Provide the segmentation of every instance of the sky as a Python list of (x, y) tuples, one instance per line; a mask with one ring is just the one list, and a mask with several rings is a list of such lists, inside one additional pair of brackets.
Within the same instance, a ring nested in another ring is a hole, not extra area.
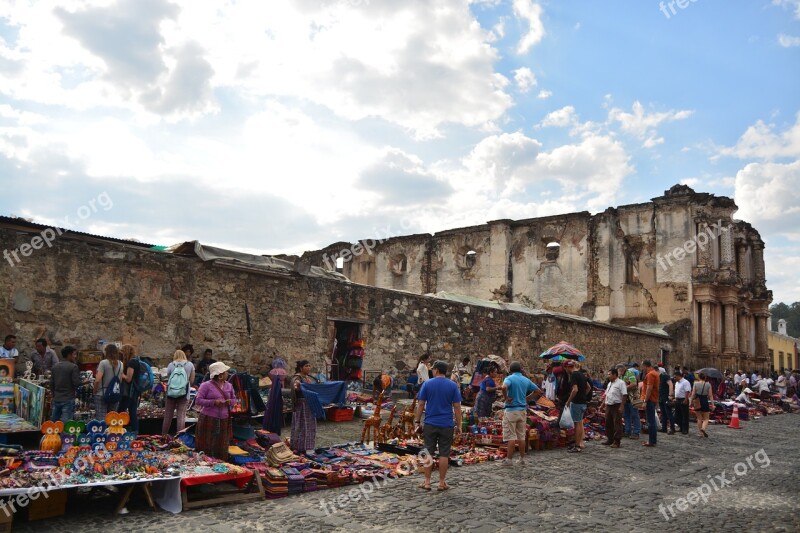
[(736, 200), (736, 218), (752, 223), (765, 241), (767, 281), (776, 302), (800, 301), (800, 64), (800, 0), (621, 0), (613, 3), (590, 0), (222, 0), (207, 2), (184, 0), (0, 0), (0, 214), (97, 234), (168, 246), (188, 240), (262, 254), (300, 253), (340, 241), (438, 231), (506, 218), (521, 219), (650, 201), (677, 183)]

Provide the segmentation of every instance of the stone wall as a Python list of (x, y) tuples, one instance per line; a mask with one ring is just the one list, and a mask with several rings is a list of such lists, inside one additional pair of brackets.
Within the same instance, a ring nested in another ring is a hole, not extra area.
[[(132, 343), (144, 354), (165, 362), (177, 344), (192, 342), (197, 352), (212, 347), (215, 357), (255, 372), (263, 372), (269, 359), (278, 355), (293, 361), (307, 357), (320, 369), (332, 350), (335, 319), (360, 322), (366, 343), (365, 369), (376, 370), (394, 365), (410, 367), (424, 350), (452, 362), (465, 355), (474, 357), (491, 353), (522, 360), (529, 365), (538, 365), (537, 353), (562, 340), (571, 341), (587, 353), (591, 369), (602, 369), (613, 363), (649, 357), (656, 360), (661, 349), (677, 351), (669, 337), (626, 328), (548, 315), (508, 311), (298, 274), (279, 277), (215, 266), (193, 257), (185, 257), (66, 233), (49, 247), (41, 248), (15, 266), (4, 263), (0, 269), (0, 330), (17, 334), (20, 349), (31, 349), (34, 339), (43, 335), (57, 348), (68, 343), (82, 348), (94, 345), (99, 338)], [(16, 249), (31, 239), (31, 234), (0, 227), (0, 249)]]

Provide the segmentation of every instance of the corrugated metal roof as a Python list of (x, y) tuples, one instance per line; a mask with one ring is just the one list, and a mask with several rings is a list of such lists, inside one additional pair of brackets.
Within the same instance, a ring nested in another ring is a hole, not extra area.
[[(32, 222), (22, 218), (3, 216), (0, 215), (0, 227), (6, 227), (20, 231), (35, 233), (40, 233), (45, 230), (53, 227)], [(67, 228), (59, 228), (63, 230), (65, 235), (83, 237), (94, 240), (106, 241), (144, 248), (152, 248), (156, 245), (129, 240), (96, 235), (78, 231)]]

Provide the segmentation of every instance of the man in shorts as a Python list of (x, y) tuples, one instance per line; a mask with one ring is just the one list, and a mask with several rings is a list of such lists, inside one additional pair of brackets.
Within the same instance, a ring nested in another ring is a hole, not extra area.
[[(449, 462), (449, 458), (454, 435), (461, 432), (462, 419), (461, 404), (462, 399), (458, 385), (446, 377), (448, 366), (445, 361), (436, 361), (433, 365), (432, 370), (433, 378), (428, 380), (423, 383), (417, 396), (418, 402), (414, 420), (416, 432), (420, 432), (420, 423), (423, 411), (425, 415), (423, 433), (425, 450), (431, 455), (438, 450), (439, 458), (439, 476), (438, 491), (450, 489), (445, 480)], [(428, 461), (423, 467), (425, 475), (425, 481), (418, 486), (424, 490), (431, 490), (432, 461)]]
[(527, 399), (538, 391), (541, 395), (540, 389), (528, 378), (523, 375), (520, 362), (512, 362), (509, 368), (510, 374), (504, 381), (501, 389), (505, 403), (503, 422), (503, 440), (508, 441), (507, 456), (503, 462), (503, 466), (511, 466), (515, 447), (519, 445), (520, 457), (519, 464), (524, 466), (524, 458), (523, 454), (524, 444), (527, 437)]

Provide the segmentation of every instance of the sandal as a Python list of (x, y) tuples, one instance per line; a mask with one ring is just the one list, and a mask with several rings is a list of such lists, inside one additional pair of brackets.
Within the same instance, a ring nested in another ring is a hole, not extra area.
[(427, 491), (431, 491), (432, 489), (430, 485), (423, 482), (424, 483), (419, 484), (418, 487), (419, 488)]
[(703, 437), (708, 438), (708, 435), (706, 431), (701, 429), (701, 434), (702, 432)]
[(444, 491), (449, 489), (450, 487), (446, 483), (443, 485), (439, 485), (437, 488), (438, 491)]
[(578, 447), (572, 447), (574, 448), (570, 448), (566, 451), (569, 453), (581, 453), (581, 451), (582, 449)]

